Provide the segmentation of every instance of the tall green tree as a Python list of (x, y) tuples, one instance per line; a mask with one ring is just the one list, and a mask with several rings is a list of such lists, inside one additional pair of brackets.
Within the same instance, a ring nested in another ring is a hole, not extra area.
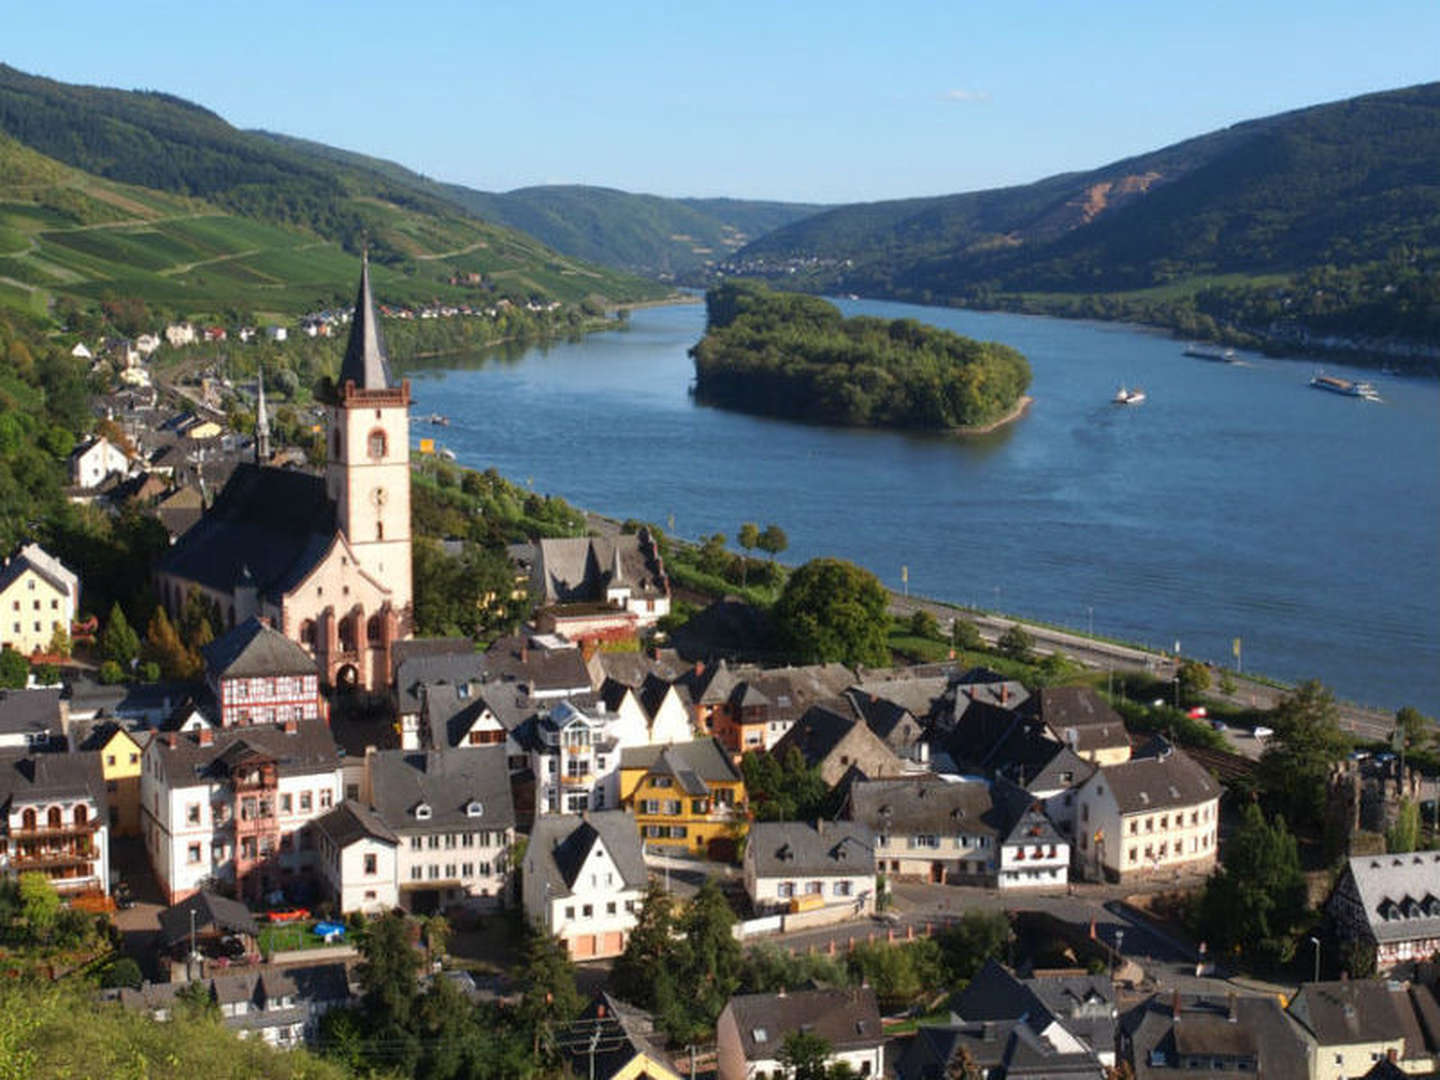
[(1401, 799), (1395, 822), (1386, 832), (1386, 850), (1391, 853), (1403, 853), (1415, 851), (1419, 844), (1421, 832), (1419, 805), (1408, 799)]
[(983, 645), (983, 640), (976, 624), (971, 620), (957, 616), (953, 621), (951, 631), (951, 642), (957, 649), (971, 651), (979, 649)]
[(709, 878), (690, 902), (677, 922), (683, 940), (679, 948), (676, 983), (687, 995), (689, 1030), (671, 1030), (672, 1036), (684, 1036), (687, 1042), (712, 1031), (716, 1019), (739, 985), (743, 958), (741, 949), (733, 934), (735, 917), (715, 879)]
[(101, 634), (99, 643), (103, 656), (128, 670), (133, 661), (137, 659), (140, 651), (140, 642), (138, 634), (131, 627), (119, 602), (114, 602), (112, 606), (105, 626)]
[(362, 1006), (373, 1023), (387, 1027), (408, 1028), (412, 1017), (422, 959), (412, 941), (409, 924), (403, 916), (389, 913), (368, 923), (360, 944), (363, 960), (358, 969), (358, 978), (362, 991)]
[(1328, 778), (1331, 768), (1344, 757), (1349, 745), (1339, 726), (1339, 710), (1329, 689), (1317, 681), (1309, 680), (1282, 699), (1273, 711), (1271, 725), (1275, 734), (1259, 762), (1257, 778), (1269, 804), (1291, 821), (1317, 824), (1323, 820)]
[(965, 913), (958, 921), (943, 931), (938, 937), (947, 980), (951, 982), (969, 981), (991, 958), (1004, 962), (1008, 960), (1013, 933), (1009, 920), (1003, 912), (970, 911)]
[(737, 542), (745, 552), (745, 556), (742, 560), (742, 587), (746, 582), (749, 553), (760, 545), (760, 528), (755, 522), (745, 522), (740, 525), (737, 535)]
[(1296, 841), (1279, 814), (1267, 821), (1258, 804), (1250, 803), (1246, 808), (1242, 824), (1228, 842), (1225, 859), (1209, 879), (1199, 905), (1196, 930), (1217, 950), (1237, 949), (1243, 954), (1270, 962), (1287, 962), (1294, 956), (1297, 934), (1308, 916), (1307, 892)]
[(30, 665), (26, 658), (7, 645), (0, 649), (0, 687), (11, 689), (25, 689), (30, 673)]
[(1002, 654), (1019, 662), (1028, 663), (1033, 659), (1034, 638), (1020, 623), (1012, 623), (998, 639), (997, 646)]
[(1208, 665), (1192, 660), (1181, 664), (1177, 674), (1182, 701), (1188, 704), (1194, 704), (1211, 687), (1211, 677)]
[(853, 666), (883, 667), (890, 663), (887, 633), (889, 622), (886, 612), (888, 593), (872, 573), (848, 562), (833, 558), (816, 558), (796, 569), (790, 576), (771, 614), (782, 643), (803, 663), (838, 662)]
[(564, 945), (558, 939), (532, 930), (527, 940), (525, 965), (522, 978), (523, 994), (518, 1015), (531, 1035), (533, 1051), (538, 1058), (549, 1051), (548, 1039), (557, 1025), (567, 1023), (579, 1013), (583, 1003), (575, 984), (574, 971)]
[(46, 875), (38, 871), (26, 871), (19, 876), (19, 897), (22, 916), (32, 940), (43, 943), (50, 940), (61, 914), (61, 900), (53, 884)]
[(652, 1012), (660, 1011), (662, 989), (669, 986), (668, 962), (675, 947), (673, 901), (658, 882), (651, 881), (624, 951), (614, 964), (610, 982), (618, 996)]
[(757, 547), (771, 556), (772, 564), (778, 556), (786, 551), (789, 546), (787, 533), (778, 525), (770, 522), (758, 537), (756, 543)]
[(1438, 732), (1434, 720), (1428, 717), (1412, 706), (1406, 706), (1397, 710), (1395, 718), (1396, 729), (1407, 748), (1421, 747), (1431, 740), (1437, 737)]

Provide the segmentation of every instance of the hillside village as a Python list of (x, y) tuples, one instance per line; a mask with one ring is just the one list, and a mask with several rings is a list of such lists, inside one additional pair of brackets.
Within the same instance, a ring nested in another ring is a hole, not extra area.
[[(504, 1004), (526, 994), (502, 976), (485, 986), (443, 955), (450, 934), (547, 941), (594, 995), (588, 1008), (548, 1020), (555, 1061), (595, 1080), (679, 1080), (699, 1042), (720, 1080), (814, 1076), (1165, 1077), (1221, 1072), (1326, 1080), (1440, 1073), (1440, 852), (1380, 840), (1422, 793), (1403, 761), (1358, 755), (1321, 777), (1325, 810), (1346, 820), (1338, 874), (1298, 905), (1314, 918), (1276, 928), (1278, 963), (1193, 940), (1165, 903), (1217, 895), (1233, 852), (1256, 827), (1294, 841), (1258, 811), (1255, 763), (1137, 723), (1091, 683), (1043, 685), (963, 655), (929, 664), (762, 663), (681, 649), (665, 634), (682, 604), (663, 541), (650, 527), (513, 544), (505, 589), (534, 603), (525, 622), (488, 641), (417, 634), (415, 437), (409, 383), (391, 370), (382, 319), (487, 316), (486, 309), (390, 310), (376, 302), (365, 265), (353, 310), (307, 316), (297, 333), (346, 336), (339, 376), (312, 408), (324, 464), (274, 439), (262, 374), (253, 391), (253, 431), (235, 432), (219, 409), (178, 409), (141, 374), (161, 335), (123, 343), (96, 434), (72, 452), (69, 498), (120, 515), (144, 507), (167, 541), (146, 580), (159, 604), (143, 656), (189, 655), (178, 628), (205, 622), (187, 677), (140, 677), (142, 650), (87, 613), (85, 571), (27, 542), (0, 569), (0, 640), (32, 669), (0, 697), (0, 872), (113, 921), (142, 978), (103, 991), (123, 1006), (162, 1020), (194, 995), (216, 1004), (224, 1026), (280, 1046), (321, 1045), (325, 1013), (368, 1002), (360, 961), (390, 919), (423, 931), (427, 978), (452, 977), (472, 999)], [(727, 950), (795, 966), (791, 985), (730, 985), (687, 1041), (661, 999), (635, 990), (633, 973), (668, 956), (672, 904), (688, 941), (719, 925)], [(917, 956), (926, 941), (952, 943), (999, 912), (1002, 936), (958, 977), (905, 993), (864, 967), (874, 955)], [(175, 325), (162, 332), (172, 349), (226, 330)], [(804, 957), (819, 971), (866, 973), (840, 986), (802, 973)], [(1313, 948), (1314, 978), (1290, 980), (1288, 963), (1306, 968)]]

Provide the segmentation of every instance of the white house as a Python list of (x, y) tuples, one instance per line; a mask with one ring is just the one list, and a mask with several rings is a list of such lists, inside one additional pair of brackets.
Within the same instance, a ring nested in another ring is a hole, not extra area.
[(90, 360), (94, 358), (92, 351), (82, 342), (75, 345), (70, 352), (71, 356), (78, 359)]
[(72, 452), (69, 459), (72, 485), (86, 490), (97, 488), (112, 474), (127, 475), (131, 462), (121, 449), (102, 436), (96, 436), (83, 443)]
[(171, 347), (177, 348), (192, 344), (196, 341), (196, 332), (194, 326), (187, 322), (168, 324), (164, 332), (165, 339)]
[(341, 766), (336, 746), (324, 721), (288, 721), (280, 727), (264, 725), (216, 731), (205, 726), (191, 733), (164, 732), (151, 739), (141, 759), (141, 828), (152, 867), (169, 904), (179, 902), (212, 881), (228, 883), (241, 897), (256, 898), (285, 887), (290, 881), (314, 876), (317, 868), (312, 833), (307, 827), (341, 801)]
[(1326, 907), (1343, 940), (1366, 940), (1375, 947), (1378, 971), (1387, 972), (1399, 965), (1428, 959), (1440, 950), (1440, 852), (1426, 851), (1410, 853), (1351, 857)]
[(933, 882), (980, 883), (993, 881), (997, 872), (1002, 828), (995, 812), (989, 784), (980, 778), (952, 782), (936, 777), (924, 777), (858, 781), (852, 785), (847, 807), (847, 817), (873, 831), (877, 869), (892, 876)]
[(320, 872), (330, 896), (335, 897), (340, 914), (347, 915), (353, 912), (380, 913), (399, 907), (397, 856), (399, 839), (370, 808), (355, 800), (347, 800), (314, 822)]
[(717, 1021), (717, 1073), (719, 1080), (757, 1080), (790, 1075), (780, 1058), (786, 1037), (802, 1031), (819, 1036), (830, 1046), (827, 1068), (845, 1062), (856, 1077), (879, 1077), (884, 1075), (883, 1053), (885, 1038), (874, 991), (869, 986), (853, 989), (833, 989), (732, 996)]
[(136, 338), (134, 345), (136, 351), (142, 356), (147, 358), (159, 348), (162, 343), (160, 336), (153, 333), (145, 333)]
[(867, 826), (851, 822), (756, 822), (750, 826), (743, 862), (745, 888), (758, 913), (840, 905), (852, 908), (857, 915), (874, 912), (875, 874), (874, 835)]
[[(536, 786), (535, 803), (537, 815), (556, 812), (573, 813), (619, 807), (621, 751), (651, 744), (650, 725), (644, 711), (637, 706), (612, 714), (601, 697), (584, 709), (573, 699), (559, 701), (538, 713), (532, 731), (531, 754)], [(635, 704), (631, 694), (627, 702)]]
[(57, 628), (69, 633), (76, 616), (80, 591), (80, 580), (76, 574), (37, 544), (26, 543), (0, 565), (0, 642), (26, 656), (47, 651)]
[(33, 756), (11, 750), (0, 754), (0, 874), (17, 875), (33, 870), (41, 872), (63, 894), (92, 892), (109, 893), (110, 850), (107, 805), (99, 755), (88, 753), (40, 753)]
[(1102, 766), (1079, 788), (1076, 827), (1079, 863), (1091, 877), (1102, 872), (1113, 880), (1127, 880), (1159, 873), (1208, 873), (1216, 862), (1220, 785), (1208, 772), (1185, 753), (1157, 737), (1122, 764)]
[(550, 815), (537, 818), (524, 859), (524, 907), (531, 924), (564, 942), (572, 959), (582, 960), (616, 956), (624, 951), (647, 888), (648, 879), (635, 820), (625, 811), (613, 810), (572, 815)]
[(288, 328), (278, 325), (270, 325), (265, 327), (265, 335), (268, 340), (274, 342), (283, 342), (287, 340), (288, 334)]

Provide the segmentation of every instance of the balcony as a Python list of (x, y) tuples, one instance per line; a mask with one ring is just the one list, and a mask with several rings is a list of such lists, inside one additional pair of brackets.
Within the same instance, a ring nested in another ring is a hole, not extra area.
[(588, 788), (594, 783), (595, 777), (590, 774), (584, 774), (582, 775), (565, 775), (560, 778), (561, 785), (567, 788)]
[(30, 839), (60, 838), (91, 835), (97, 831), (102, 823), (101, 819), (98, 817), (80, 824), (66, 824), (58, 826), (39, 826), (27, 829), (22, 827), (11, 834), (12, 843)]
[(98, 852), (91, 851), (71, 852), (60, 852), (16, 853), (10, 857), (10, 865), (17, 873), (29, 870), (43, 870), (66, 867), (87, 867), (99, 857)]

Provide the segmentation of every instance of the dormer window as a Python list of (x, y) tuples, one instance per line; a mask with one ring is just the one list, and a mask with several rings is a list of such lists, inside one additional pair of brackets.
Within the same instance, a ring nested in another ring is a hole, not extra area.
[(768, 1030), (763, 1027), (757, 1027), (752, 1030), (752, 1035), (753, 1041), (757, 1044), (762, 1044), (768, 1042)]
[(474, 818), (482, 817), (483, 812), (483, 806), (478, 800), (472, 800), (466, 805), (465, 810), (467, 817)]
[(456, 693), (458, 698), (462, 700), (469, 699), (471, 691), (470, 686), (468, 682), (462, 682), (456, 685)]
[(414, 811), (414, 815), (417, 820), (430, 820), (432, 816), (432, 809), (429, 804), (422, 802), (415, 807)]

